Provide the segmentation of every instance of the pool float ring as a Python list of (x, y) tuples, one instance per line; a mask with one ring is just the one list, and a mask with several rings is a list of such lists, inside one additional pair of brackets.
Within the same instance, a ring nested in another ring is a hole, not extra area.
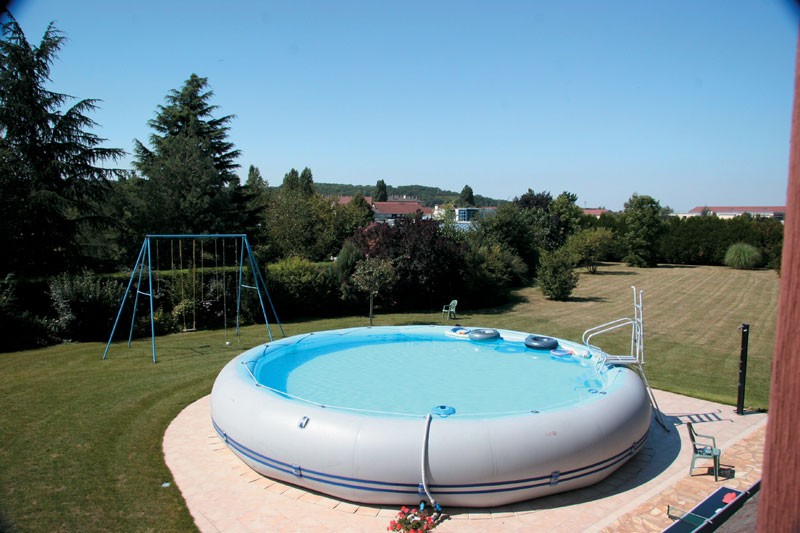
[(541, 350), (555, 350), (558, 346), (558, 341), (555, 339), (550, 337), (535, 335), (529, 335), (524, 342), (527, 347), (532, 349)]
[(470, 331), (468, 335), (470, 340), (479, 341), (485, 341), (499, 339), (500, 335), (498, 331), (494, 329), (475, 329)]

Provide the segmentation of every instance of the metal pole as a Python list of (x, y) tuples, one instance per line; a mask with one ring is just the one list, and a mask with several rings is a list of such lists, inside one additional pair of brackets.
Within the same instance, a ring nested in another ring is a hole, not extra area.
[[(137, 269), (145, 251), (147, 242), (146, 239), (143, 243), (138, 256), (128, 284), (125, 292), (116, 318), (107, 344), (103, 354), (102, 359), (106, 359), (112, 341), (119, 321), (123, 311), (126, 300), (131, 288)], [(134, 313), (135, 315), (135, 308)]]
[[(266, 282), (260, 269), (257, 261), (252, 251), (249, 240), (246, 241), (247, 248), (251, 258), (251, 263), (260, 285), (263, 289), (269, 303), (277, 324), (282, 334), (285, 338), (285, 333), (276, 311), (270, 295), (266, 285)], [(271, 340), (271, 331), (267, 322), (267, 325)], [(260, 288), (259, 290), (259, 296), (261, 295)], [(263, 299), (262, 301), (262, 310), (263, 308)], [(264, 310), (265, 316), (266, 321), (266, 313)]]
[(748, 351), (749, 331), (749, 323), (743, 323), (739, 329), (741, 330), (741, 340), (740, 361), (739, 370), (738, 393), (736, 414), (740, 415), (744, 415), (744, 404), (745, 392), (746, 372)]
[(152, 270), (151, 255), (150, 238), (146, 238), (147, 246), (148, 277), (148, 288), (150, 295), (150, 310), (151, 332), (151, 339), (153, 362), (155, 365), (156, 361), (156, 343), (155, 338), (154, 313), (152, 283)]
[[(239, 254), (239, 264), (237, 297), (236, 310), (236, 317), (235, 334), (238, 340), (240, 335), (240, 318), (241, 296), (243, 281), (243, 266), (246, 237), (243, 237), (241, 243), (241, 250)], [(234, 239), (234, 251), (236, 251), (236, 243)]]
[[(136, 315), (136, 312), (138, 308), (138, 299), (141, 292), (142, 283), (141, 284), (144, 267), (144, 260), (136, 263), (139, 269), (139, 274), (137, 282), (136, 293), (133, 309), (130, 327), (128, 343), (128, 347), (131, 347)], [(149, 237), (145, 239), (149, 244)]]

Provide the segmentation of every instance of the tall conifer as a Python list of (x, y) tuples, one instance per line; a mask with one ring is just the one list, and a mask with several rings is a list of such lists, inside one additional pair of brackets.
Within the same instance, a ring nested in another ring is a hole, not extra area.
[(68, 107), (73, 97), (47, 89), (50, 80), (50, 69), (66, 37), (53, 25), (49, 24), (38, 46), (30, 45), (16, 19), (10, 16), (2, 28), (0, 44), (0, 192), (0, 209), (5, 224), (0, 225), (0, 249), (4, 250), (0, 264), (0, 272), (55, 273), (70, 267), (82, 267), (77, 259), (81, 253), (78, 237), (82, 228), (103, 222), (97, 207), (108, 190), (107, 180), (119, 171), (98, 166), (103, 163), (115, 161), (125, 153), (120, 149), (101, 147), (106, 140), (89, 131), (98, 126), (88, 115), (96, 109), (98, 100), (85, 98)]

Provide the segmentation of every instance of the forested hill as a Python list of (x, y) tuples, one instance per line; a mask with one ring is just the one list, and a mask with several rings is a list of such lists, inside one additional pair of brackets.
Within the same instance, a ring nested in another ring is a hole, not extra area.
[[(460, 193), (456, 192), (443, 190), (439, 188), (419, 185), (391, 186), (387, 185), (387, 195), (392, 196), (404, 196), (417, 199), (423, 205), (431, 207), (449, 203), (457, 203)], [(323, 183), (314, 182), (314, 186), (319, 193), (325, 196), (352, 196), (359, 192), (364, 196), (374, 196), (376, 191), (375, 185), (358, 185)], [(498, 200), (474, 194), (475, 206), (497, 206), (505, 202), (505, 200)]]

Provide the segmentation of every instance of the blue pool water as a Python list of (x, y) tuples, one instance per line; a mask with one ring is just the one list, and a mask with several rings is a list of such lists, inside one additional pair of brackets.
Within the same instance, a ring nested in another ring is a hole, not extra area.
[(592, 401), (609, 390), (604, 385), (613, 369), (607, 371), (605, 380), (599, 379), (593, 360), (580, 357), (553, 357), (549, 351), (533, 350), (525, 346), (523, 339), (488, 341), (474, 341), (453, 338), (445, 334), (451, 328), (437, 327), (409, 327), (387, 333), (381, 328), (322, 332), (300, 338), (295, 337), (271, 343), (255, 365), (253, 373), (261, 385), (319, 404), (349, 409), (424, 416), (435, 406), (446, 405), (455, 408), (457, 416), (497, 416), (572, 407), (578, 403)]

